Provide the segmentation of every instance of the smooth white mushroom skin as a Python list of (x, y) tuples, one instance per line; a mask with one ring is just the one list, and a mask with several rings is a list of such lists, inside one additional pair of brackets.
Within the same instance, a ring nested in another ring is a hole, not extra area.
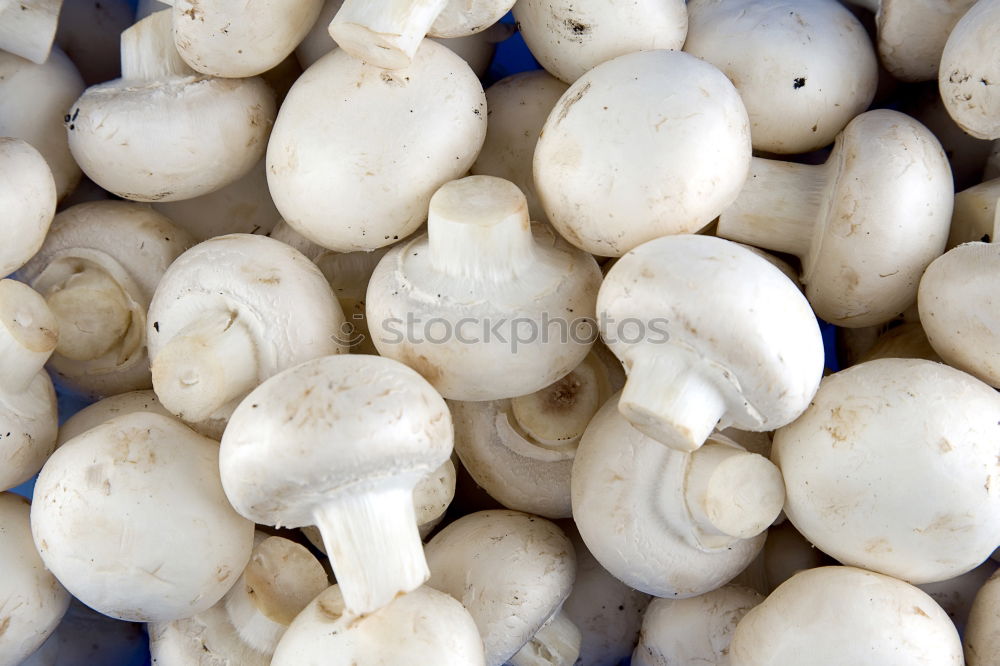
[(56, 184), (57, 195), (61, 199), (74, 189), (81, 176), (81, 171), (70, 151), (66, 134), (62, 128), (64, 120), (74, 102), (84, 90), (84, 82), (75, 66), (61, 50), (54, 48), (45, 64), (35, 64), (0, 49), (0, 136), (19, 138), (29, 143), (42, 154), (49, 166)]
[(796, 664), (800, 666), (825, 666), (831, 663), (874, 664), (885, 666), (961, 666), (963, 662), (961, 644), (957, 631), (945, 612), (924, 592), (897, 579), (851, 567), (823, 567), (802, 572), (788, 580), (740, 621), (730, 644), (729, 663), (733, 666), (773, 666), (777, 664)]
[(37, 64), (44, 64), (50, 54), (56, 33), (60, 11), (64, 0), (7, 0), (0, 5), (0, 49), (29, 60)]
[(1000, 139), (1000, 0), (979, 0), (957, 23), (948, 38), (941, 59), (938, 79), (941, 96), (949, 113), (958, 125), (969, 134), (980, 139)]
[(167, 409), (162, 406), (152, 390), (140, 390), (110, 396), (85, 407), (65, 420), (59, 428), (57, 447), (75, 437), (105, 422), (121, 415), (139, 412), (147, 412), (169, 417), (174, 417)]
[(857, 116), (838, 137), (835, 147), (825, 164), (816, 166), (754, 158), (746, 185), (734, 204), (721, 213), (718, 231), (720, 237), (798, 256), (802, 261), (802, 280), (810, 303), (820, 318), (838, 326), (853, 328), (885, 323), (914, 303), (921, 273), (945, 248), (953, 206), (954, 193), (949, 164), (938, 140), (922, 125), (908, 116), (892, 110), (880, 109)]
[(52, 173), (43, 156), (27, 142), (16, 138), (0, 137), (0, 210), (4, 214), (5, 241), (0, 250), (0, 276), (6, 276), (19, 268), (39, 250), (55, 214), (57, 194)]
[(737, 585), (727, 585), (702, 595), (687, 599), (654, 599), (644, 614), (639, 642), (632, 655), (632, 665), (637, 666), (668, 666), (672, 664), (688, 664), (703, 663), (718, 666), (730, 666), (729, 645), (738, 623), (749, 611), (764, 600), (764, 596), (753, 590)]
[(747, 109), (754, 149), (774, 153), (804, 153), (828, 145), (850, 120), (867, 109), (875, 94), (877, 83), (877, 57), (863, 25), (836, 0), (802, 0), (775, 2), (756, 0), (696, 0), (687, 5), (690, 21), (684, 50), (718, 67), (735, 85)]
[[(483, 511), (460, 518), (443, 529), (426, 545), (426, 553), (431, 575), (428, 586), (449, 594), (465, 606), (474, 619), (485, 646), (485, 666), (500, 666), (510, 660), (557, 613), (570, 593), (575, 574), (576, 562), (572, 543), (558, 527), (548, 521), (513, 511)], [(568, 662), (552, 661), (556, 664), (572, 664), (576, 658), (575, 653)]]
[(407, 663), (431, 663), (442, 666), (484, 666), (483, 646), (473, 619), (462, 605), (447, 595), (425, 586), (395, 598), (390, 604), (373, 613), (359, 616), (347, 610), (341, 590), (335, 585), (316, 597), (292, 623), (279, 644), (271, 664), (277, 666), (390, 666)]
[(565, 376), (584, 359), (594, 342), (594, 297), (600, 281), (600, 271), (593, 258), (562, 241), (549, 227), (529, 224), (526, 199), (514, 184), (492, 176), (472, 176), (443, 185), (431, 198), (427, 234), (390, 250), (380, 262), (369, 282), (366, 303), (368, 324), (379, 354), (402, 361), (422, 374), (446, 398), (456, 400), (494, 400), (530, 394)]
[(993, 666), (1000, 651), (1000, 573), (995, 573), (982, 587), (975, 596), (969, 615), (963, 643), (966, 666)]
[(593, 254), (618, 257), (642, 243), (664, 235), (695, 232), (706, 225), (735, 200), (747, 176), (751, 153), (749, 121), (746, 110), (731, 82), (716, 68), (686, 53), (659, 50), (627, 54), (597, 66), (576, 81), (555, 106), (545, 124), (534, 154), (533, 166), (536, 189), (548, 219), (569, 242)]
[(89, 86), (120, 77), (120, 51), (118, 42), (120, 34), (135, 21), (134, 8), (128, 0), (71, 0), (63, 3), (59, 16), (59, 23), (55, 41), (72, 60)]
[(628, 377), (619, 407), (631, 424), (652, 438), (681, 451), (696, 450), (717, 426), (767, 432), (793, 421), (807, 407), (822, 377), (824, 357), (821, 335), (811, 308), (797, 287), (776, 267), (747, 249), (715, 237), (684, 235), (660, 238), (637, 247), (616, 262), (608, 272), (597, 298), (601, 320), (610, 322), (601, 333), (606, 343), (625, 366)]
[(286, 222), (305, 237), (323, 247), (342, 252), (378, 249), (410, 235), (425, 221), (430, 197), (442, 184), (466, 174), (482, 145), (486, 131), (486, 103), (481, 84), (465, 62), (448, 49), (430, 40), (424, 41), (412, 65), (404, 70), (387, 71), (354, 59), (340, 48), (320, 59), (296, 81), (283, 104), (267, 149), (268, 182), (273, 200)]
[(601, 63), (632, 52), (652, 50), (681, 50), (688, 30), (688, 12), (683, 0), (642, 0), (626, 3), (610, 3), (603, 0), (520, 0), (513, 8), (514, 17), (532, 54), (547, 71), (560, 80), (570, 84)]
[(0, 628), (0, 663), (16, 665), (34, 652), (56, 628), (68, 607), (70, 596), (59, 582), (46, 568), (38, 554), (32, 541), (29, 520), (29, 502), (21, 496), (0, 492), (0, 559), (3, 563), (4, 574), (0, 582)]
[(785, 514), (809, 541), (841, 562), (886, 574), (917, 584), (945, 580), (969, 571), (988, 557), (1000, 541), (1000, 483), (1000, 396), (989, 386), (962, 372), (937, 363), (913, 359), (883, 359), (858, 365), (824, 379), (810, 407), (798, 420), (776, 432), (771, 457), (782, 470), (787, 494)]
[(51, 456), (37, 479), (31, 517), (33, 539), (45, 564), (74, 596), (101, 613), (124, 620), (150, 622), (179, 619), (204, 611), (221, 599), (246, 565), (252, 549), (253, 523), (239, 516), (227, 502), (219, 477), (219, 445), (172, 419), (151, 413), (134, 413), (115, 418), (67, 442)]
[(942, 359), (931, 345), (923, 328), (919, 322), (909, 322), (890, 329), (881, 335), (873, 346), (860, 357), (856, 362), (861, 363), (882, 358), (918, 358), (941, 363)]
[[(937, 78), (942, 54), (948, 37), (955, 25), (977, 0), (875, 0), (876, 18), (878, 34), (878, 48), (881, 64), (897, 79), (908, 82), (929, 81)], [(863, 7), (867, 2), (856, 2)]]

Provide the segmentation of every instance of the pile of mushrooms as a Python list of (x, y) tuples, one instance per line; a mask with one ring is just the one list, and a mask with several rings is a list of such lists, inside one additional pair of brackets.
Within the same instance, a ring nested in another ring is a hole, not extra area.
[(0, 377), (0, 666), (123, 663), (130, 651), (156, 666), (660, 666), (695, 663), (719, 666), (998, 666), (1000, 658), (1000, 0), (0, 0)]

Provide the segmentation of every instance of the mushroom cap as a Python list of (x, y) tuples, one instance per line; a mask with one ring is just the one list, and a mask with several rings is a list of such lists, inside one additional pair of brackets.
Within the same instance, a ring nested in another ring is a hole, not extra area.
[(279, 644), (271, 664), (277, 666), (390, 666), (407, 663), (431, 663), (442, 666), (484, 666), (482, 642), (470, 613), (451, 597), (427, 586), (399, 596), (387, 606), (367, 615), (355, 616), (346, 611), (339, 587), (335, 585), (320, 594), (294, 620)]
[(0, 598), (4, 601), (0, 616), (0, 662), (7, 664), (18, 664), (34, 652), (56, 628), (68, 607), (70, 596), (51, 573), (47, 570), (32, 541), (29, 519), (29, 502), (21, 496), (0, 492), (0, 559), (3, 563), (4, 574), (0, 582)]
[(882, 359), (858, 365), (824, 379), (809, 408), (798, 420), (776, 432), (771, 457), (782, 470), (787, 493), (785, 513), (798, 530), (813, 544), (842, 563), (877, 571), (918, 584), (946, 580), (970, 570), (987, 558), (1000, 540), (1000, 394), (970, 375), (938, 363), (914, 359)]
[(227, 496), (239, 512), (263, 524), (294, 527), (314, 524), (313, 510), (341, 493), (356, 493), (396, 475), (411, 475), (416, 479), (429, 474), (447, 460), (452, 450), (453, 436), (451, 418), (444, 400), (418, 373), (395, 361), (379, 357), (338, 355), (308, 361), (271, 377), (247, 396), (234, 411), (222, 439), (219, 461)]
[(157, 81), (115, 80), (88, 88), (68, 112), (67, 126), (71, 153), (86, 175), (103, 188), (123, 198), (143, 202), (184, 200), (206, 194), (239, 180), (263, 158), (270, 128), (276, 113), (274, 94), (265, 82), (259, 78), (239, 79), (219, 79), (203, 76), (175, 76)]
[[(644, 355), (656, 355), (659, 348), (679, 349), (690, 355), (727, 399), (724, 425), (752, 431), (771, 431), (796, 419), (809, 403), (822, 377), (824, 358), (822, 338), (811, 308), (795, 284), (767, 260), (732, 242), (709, 236), (682, 235), (660, 238), (637, 247), (616, 262), (607, 275), (598, 294), (598, 313), (614, 325), (602, 333), (605, 341), (630, 373)], [(645, 333), (638, 342), (624, 325), (630, 322), (642, 324)]]
[(486, 30), (501, 19), (515, 4), (515, 0), (449, 0), (433, 23), (427, 35), (439, 38), (458, 38), (472, 35)]
[(928, 265), (945, 250), (955, 195), (948, 160), (937, 139), (926, 127), (904, 114), (883, 108), (856, 117), (838, 137), (834, 150), (828, 161), (830, 196), (808, 254), (802, 257), (803, 275), (807, 295), (820, 318), (841, 326), (858, 327), (885, 322), (914, 303), (920, 277)]
[(988, 666), (1000, 651), (1000, 572), (993, 574), (977, 593), (970, 611), (966, 630), (964, 636), (964, 649), (967, 666)]
[(998, 312), (993, 300), (1000, 267), (1000, 245), (974, 242), (960, 245), (935, 260), (927, 269), (920, 281), (918, 301), (922, 326), (932, 347), (947, 364), (972, 375), (994, 387), (1000, 387), (1000, 334), (996, 327)]
[(217, 442), (201, 436), (175, 420), (157, 414), (135, 413), (115, 418), (67, 442), (51, 456), (37, 479), (31, 517), (33, 538), (45, 564), (76, 598), (106, 615), (129, 621), (167, 621), (190, 616), (211, 607), (226, 593), (250, 559), (254, 525), (237, 514), (227, 501), (219, 477)]
[(700, 663), (729, 666), (729, 645), (738, 623), (750, 610), (764, 600), (764, 596), (749, 588), (730, 584), (699, 596), (686, 599), (654, 599), (647, 608), (642, 624), (642, 632), (632, 657), (633, 666), (667, 666), (671, 664), (691, 664)]
[(304, 236), (321, 246), (341, 252), (377, 249), (409, 235), (425, 220), (430, 198), (441, 185), (464, 174), (473, 163), (486, 135), (485, 97), (480, 83), (467, 64), (447, 48), (425, 39), (409, 68), (390, 71), (360, 62), (339, 48), (314, 63), (292, 86), (277, 118), (267, 149), (268, 182), (274, 202), (287, 223)]
[(270, 666), (272, 655), (254, 650), (241, 640), (229, 620), (225, 609), (221, 603), (193, 616), (169, 622), (154, 622), (147, 625), (151, 662), (152, 666), (171, 666), (175, 664), (193, 664), (199, 666)]
[(748, 539), (716, 539), (704, 533), (693, 521), (685, 497), (685, 482), (691, 456), (667, 447), (634, 429), (619, 412), (617, 395), (611, 398), (593, 418), (578, 447), (573, 469), (572, 486), (573, 515), (581, 536), (592, 554), (609, 572), (630, 587), (658, 597), (686, 598), (703, 594), (728, 582), (751, 562), (764, 545), (766, 531)]
[(60, 446), (71, 439), (105, 422), (121, 415), (139, 412), (145, 412), (157, 414), (167, 417), (174, 418), (172, 414), (163, 407), (152, 390), (141, 390), (119, 394), (105, 398), (86, 407), (77, 412), (63, 422), (59, 429), (57, 446)]
[(749, 123), (746, 110), (734, 86), (717, 68), (686, 53), (660, 50), (631, 53), (603, 63), (586, 73), (569, 88), (549, 115), (536, 148), (533, 165), (536, 187), (549, 221), (570, 243), (599, 256), (620, 256), (643, 242), (669, 234), (692, 233), (702, 228), (735, 200), (748, 174), (751, 152)]
[(519, 0), (512, 12), (528, 47), (541, 65), (554, 76), (570, 84), (599, 64), (628, 53), (658, 49), (679, 51), (684, 44), (688, 28), (688, 13), (683, 0), (642, 0), (626, 3), (610, 3), (600, 0)]
[(1000, 0), (979, 0), (956, 24), (947, 40), (941, 58), (938, 79), (941, 96), (949, 113), (958, 125), (969, 134), (980, 139), (1000, 139)]
[(4, 462), (0, 469), (0, 491), (13, 488), (27, 481), (39, 471), (56, 446), (58, 416), (57, 411), (57, 398), (51, 379), (45, 371), (40, 371), (25, 390), (18, 392), (0, 391), (0, 457)]
[(927, 595), (917, 588), (887, 576), (846, 566), (833, 566), (806, 570), (789, 579), (742, 619), (737, 627), (730, 646), (730, 663), (734, 666), (772, 666), (776, 664), (796, 664), (800, 666), (826, 666), (833, 661), (846, 664), (877, 664), (881, 666), (946, 665), (959, 666), (964, 663), (958, 633), (945, 612)]
[(0, 251), (0, 275), (6, 276), (19, 268), (31, 258), (41, 247), (55, 212), (57, 195), (52, 173), (43, 156), (27, 142), (16, 138), (0, 137), (0, 210), (4, 211), (5, 241)]
[(473, 513), (457, 520), (440, 531), (427, 545), (425, 550), (431, 574), (428, 586), (449, 594), (462, 603), (472, 616), (484, 643), (487, 666), (500, 666), (518, 652), (561, 607), (571, 591), (575, 576), (576, 562), (572, 543), (556, 525), (548, 521), (518, 512), (498, 510)]
[(828, 145), (853, 117), (866, 110), (874, 97), (878, 80), (876, 55), (865, 28), (853, 14), (836, 0), (783, 0), (772, 3), (753, 0), (695, 0), (687, 5), (690, 23), (684, 50), (720, 68), (736, 87), (747, 109), (754, 149), (776, 153), (804, 153)]
[(955, 25), (976, 0), (880, 0), (877, 18), (879, 56), (882, 64), (896, 79), (909, 82), (928, 81), (937, 78), (942, 54), (947, 40)]

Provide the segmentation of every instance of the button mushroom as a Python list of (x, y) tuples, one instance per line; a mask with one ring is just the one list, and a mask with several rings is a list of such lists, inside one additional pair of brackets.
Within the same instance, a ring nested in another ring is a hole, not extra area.
[(967, 628), (964, 637), (964, 653), (967, 666), (993, 666), (1000, 651), (1000, 572), (992, 575), (977, 593), (970, 611)]
[(980, 183), (955, 194), (953, 214), (947, 246), (949, 250), (963, 243), (978, 241), (990, 242), (994, 237), (994, 224), (996, 216), (997, 204), (1000, 199), (1000, 177)]
[(0, 250), (0, 275), (5, 276), (18, 269), (34, 255), (42, 245), (55, 213), (57, 195), (52, 173), (43, 156), (27, 142), (16, 138), (0, 137), (0, 209), (4, 215), (5, 234), (3, 246)]
[(65, 420), (58, 430), (57, 447), (79, 435), (105, 422), (122, 415), (138, 412), (148, 412), (169, 417), (174, 417), (167, 409), (162, 406), (152, 390), (142, 390), (118, 394), (102, 399), (80, 410)]
[(390, 603), (397, 594), (417, 589), (429, 576), (413, 508), (413, 486), (450, 457), (453, 438), (451, 419), (444, 401), (421, 376), (398, 362), (380, 357), (339, 355), (307, 361), (268, 379), (248, 395), (234, 412), (221, 441), (220, 466), (227, 495), (237, 511), (259, 523), (287, 527), (318, 526), (349, 610), (358, 614), (370, 613)]
[(704, 227), (735, 200), (745, 180), (751, 157), (750, 129), (746, 110), (733, 84), (716, 68), (688, 54), (668, 51), (647, 51), (621, 56), (591, 69), (568, 89), (549, 115), (535, 150), (533, 166), (537, 191), (549, 221), (572, 244), (596, 255), (617, 257), (645, 241), (669, 234), (692, 233)]
[(593, 343), (594, 296), (600, 282), (600, 271), (593, 258), (561, 241), (547, 226), (530, 226), (525, 197), (513, 183), (489, 176), (472, 176), (444, 185), (431, 199), (427, 234), (393, 249), (381, 260), (369, 283), (366, 306), (369, 326), (378, 326), (373, 341), (380, 354), (408, 364), (426, 377), (444, 397), (456, 400), (494, 400), (530, 394), (563, 377), (582, 361)]
[(77, 598), (101, 613), (124, 620), (150, 622), (175, 620), (203, 612), (220, 600), (246, 565), (252, 550), (253, 524), (238, 515), (228, 503), (219, 478), (219, 444), (200, 435), (175, 420), (157, 414), (135, 413), (114, 418), (65, 443), (48, 459), (37, 480), (31, 514), (32, 533), (41, 558), (62, 584)]
[(949, 163), (938, 141), (920, 122), (893, 110), (874, 110), (856, 117), (838, 137), (835, 147), (826, 164), (815, 166), (753, 158), (750, 177), (735, 203), (720, 215), (718, 234), (725, 238), (795, 255), (801, 259), (806, 295), (819, 317), (838, 326), (853, 328), (885, 323), (914, 303), (920, 274), (945, 248), (954, 199)]
[(598, 296), (598, 313), (606, 324), (601, 336), (623, 363), (629, 376), (618, 408), (632, 424), (648, 436), (681, 451), (697, 450), (716, 426), (768, 432), (795, 419), (808, 405), (822, 377), (824, 357), (821, 335), (811, 309), (796, 285), (771, 263), (743, 247), (715, 237), (683, 235), (661, 238), (639, 246), (620, 259), (608, 272)]
[(948, 38), (941, 57), (938, 79), (941, 97), (949, 113), (958, 125), (969, 134), (980, 139), (1000, 139), (1000, 0), (978, 0), (957, 23)]

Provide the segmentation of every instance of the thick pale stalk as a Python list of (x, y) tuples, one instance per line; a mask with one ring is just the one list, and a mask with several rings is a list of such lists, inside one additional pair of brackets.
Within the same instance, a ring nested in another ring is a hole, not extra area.
[(88, 266), (69, 277), (56, 288), (50, 290), (45, 294), (48, 304), (58, 321), (60, 336), (57, 351), (61, 356), (78, 361), (88, 361), (102, 357), (122, 341), (128, 332), (132, 319), (129, 299), (119, 284), (106, 271), (94, 266)]
[(152, 81), (178, 76), (191, 76), (199, 74), (184, 62), (174, 45), (171, 10), (163, 10), (154, 13), (138, 22), (123, 32), (121, 38), (121, 70), (123, 80)]
[(44, 64), (49, 56), (55, 37), (62, 0), (0, 0), (0, 49), (25, 58), (37, 64)]
[(736, 201), (719, 216), (718, 233), (720, 237), (766, 249), (787, 253), (804, 258), (808, 253), (823, 204), (828, 172), (826, 165), (805, 165), (754, 157), (751, 163), (750, 174)]
[(254, 388), (258, 381), (258, 370), (255, 345), (252, 337), (236, 313), (224, 311), (207, 314), (184, 329), (161, 349), (152, 363), (152, 376), (154, 388), (161, 402), (167, 409), (188, 421), (196, 422), (209, 418), (221, 408)]
[(581, 632), (571, 620), (561, 610), (543, 626), (527, 644), (507, 662), (512, 666), (573, 666), (579, 657), (582, 640)]
[(392, 485), (346, 492), (316, 510), (314, 520), (321, 533), (347, 608), (353, 613), (363, 615), (384, 607), (399, 594), (409, 592), (421, 586), (430, 576), (417, 526), (413, 503), (413, 488), (417, 478), (393, 478)]
[(329, 33), (341, 48), (355, 57), (375, 66), (390, 69), (398, 69), (408, 67), (426, 34), (447, 4), (449, 0), (346, 0), (329, 26)]
[(56, 348), (58, 337), (58, 329), (55, 317), (42, 297), (28, 286), (13, 280), (0, 280), (0, 389), (6, 393), (20, 393), (27, 389)]

